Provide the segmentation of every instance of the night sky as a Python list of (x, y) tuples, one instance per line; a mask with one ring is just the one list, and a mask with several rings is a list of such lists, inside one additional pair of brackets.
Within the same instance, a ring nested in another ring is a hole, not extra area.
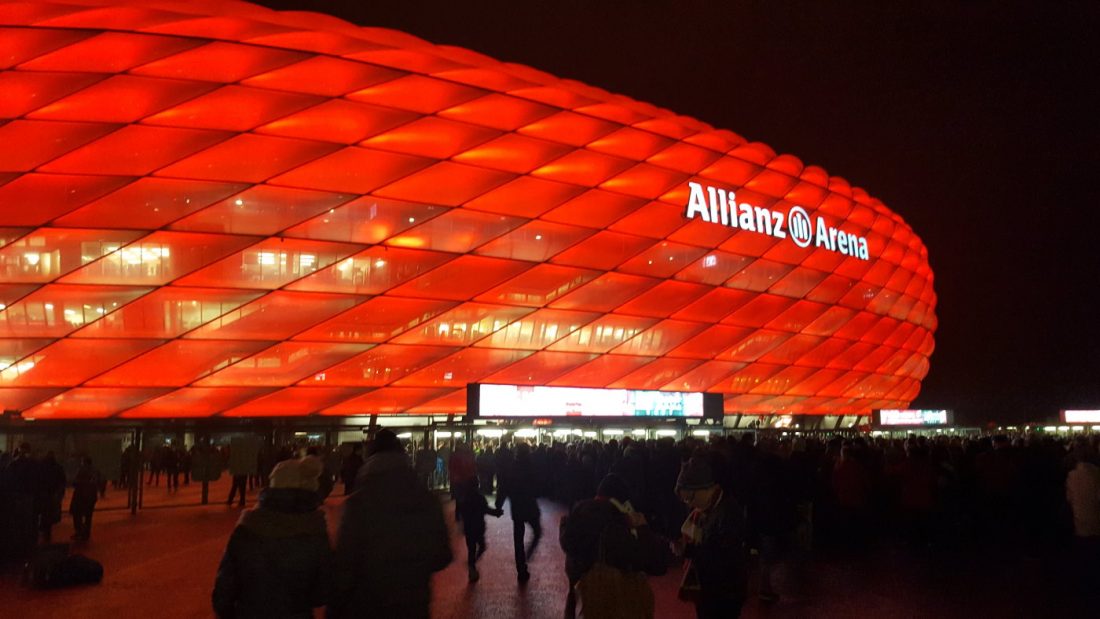
[(273, 8), (320, 11), (363, 25), (397, 28), (436, 43), (461, 46), (659, 105), (764, 143), (847, 179), (885, 202), (914, 228), (928, 248), (938, 294), (936, 348), (916, 406), (953, 408), (963, 424), (1054, 419), (1061, 408), (1100, 408), (1100, 201), (1099, 157), (1100, 2), (737, 2), (731, 1), (420, 2), (310, 1), (260, 3)]

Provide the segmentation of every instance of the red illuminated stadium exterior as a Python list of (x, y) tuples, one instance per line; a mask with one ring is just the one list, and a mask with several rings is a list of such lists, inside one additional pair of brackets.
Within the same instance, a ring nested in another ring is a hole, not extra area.
[[(876, 408), (905, 408), (918, 393), (933, 347), (935, 297), (926, 248), (900, 216), (846, 181), (725, 130), (605, 91), (390, 30), (362, 28), (318, 14), (280, 13), (240, 2), (125, 3), (0, 3), (0, 405), (34, 419), (125, 419), (463, 413), (468, 382), (720, 392), (726, 413), (865, 414)], [(759, 210), (738, 228), (722, 219), (728, 205), (766, 210), (776, 230), (765, 234)], [(792, 219), (801, 206), (815, 235), (804, 246), (777, 222)]]

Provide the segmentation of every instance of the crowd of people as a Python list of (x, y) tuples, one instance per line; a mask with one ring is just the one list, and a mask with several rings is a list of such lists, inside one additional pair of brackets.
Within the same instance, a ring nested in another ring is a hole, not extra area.
[[(243, 512), (219, 567), (212, 601), (218, 616), (311, 616), (312, 609), (326, 605), (328, 616), (429, 617), (430, 576), (453, 560), (442, 500), (449, 490), (467, 549), (466, 564), (470, 583), (479, 581), (478, 560), (485, 551), (486, 518), (508, 515), (512, 522), (515, 577), (519, 586), (526, 584), (545, 526), (558, 525), (569, 595), (561, 601), (567, 617), (654, 616), (654, 595), (646, 576), (665, 574), (683, 556), (679, 597), (702, 617), (736, 617), (752, 590), (762, 603), (774, 602), (785, 592), (773, 575), (793, 552), (855, 553), (884, 540), (924, 551), (1002, 543), (1064, 546), (1085, 577), (1100, 573), (1100, 435), (1058, 438), (1043, 434), (888, 438), (739, 435), (676, 439), (555, 442), (534, 446), (522, 441), (448, 441), (439, 448), (411, 450), (389, 430), (379, 431), (369, 443), (341, 450), (262, 450), (255, 479), (261, 490), (256, 508)], [(92, 510), (103, 483), (86, 457), (70, 480), (51, 453), (36, 458), (27, 445), (0, 459), (0, 492), (4, 496), (5, 529), (26, 544), (49, 538), (67, 483), (74, 487), (70, 508), (78, 538), (88, 538)], [(330, 542), (321, 505), (339, 480), (347, 498), (337, 537)], [(539, 499), (561, 502), (569, 512), (560, 523), (543, 523)], [(159, 459), (162, 473), (187, 475), (180, 465), (173, 467), (166, 448)], [(147, 484), (157, 482), (150, 456)]]

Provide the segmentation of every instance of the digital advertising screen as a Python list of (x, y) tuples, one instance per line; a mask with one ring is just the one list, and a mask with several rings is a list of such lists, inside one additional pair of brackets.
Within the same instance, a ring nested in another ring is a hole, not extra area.
[(1100, 410), (1063, 410), (1062, 415), (1064, 423), (1071, 424), (1100, 424)]
[(942, 409), (936, 410), (904, 409), (882, 409), (876, 412), (875, 418), (880, 426), (889, 427), (945, 426), (951, 424), (951, 415), (949, 410)]
[(538, 417), (542, 418), (565, 417), (678, 417), (700, 418), (704, 416), (704, 393), (694, 393), (640, 390), (560, 387), (520, 385), (481, 384), (468, 386), (476, 395), (476, 417)]

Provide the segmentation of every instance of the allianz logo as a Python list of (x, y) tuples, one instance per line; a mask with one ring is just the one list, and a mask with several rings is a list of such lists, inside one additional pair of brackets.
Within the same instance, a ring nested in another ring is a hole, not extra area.
[(814, 246), (863, 260), (869, 260), (868, 239), (828, 225), (823, 217), (818, 216), (815, 223), (802, 206), (792, 206), (787, 213), (745, 203), (737, 204), (735, 192), (694, 182), (688, 182), (690, 193), (686, 213), (688, 219), (700, 218), (704, 221), (783, 239), (789, 238), (799, 247)]

